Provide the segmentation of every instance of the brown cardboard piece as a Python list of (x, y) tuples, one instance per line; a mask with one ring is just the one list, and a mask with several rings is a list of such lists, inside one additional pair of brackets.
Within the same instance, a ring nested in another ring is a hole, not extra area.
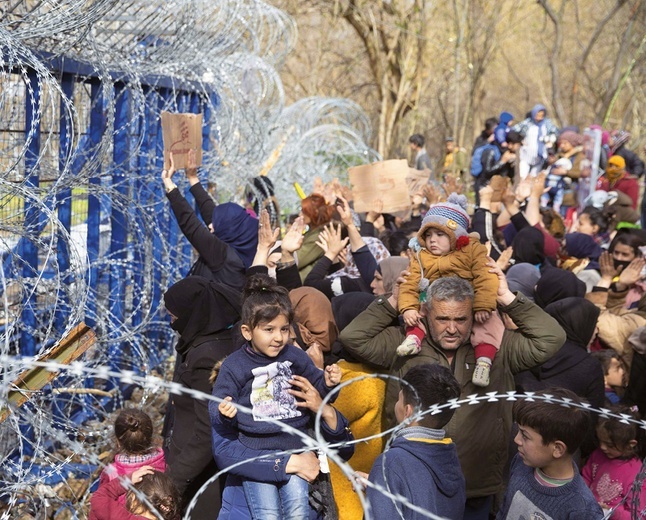
[(490, 185), (493, 190), (491, 202), (498, 202), (502, 201), (502, 196), (504, 192), (507, 188), (509, 183), (509, 179), (507, 177), (503, 177), (499, 175), (494, 175), (490, 181)]
[(164, 149), (164, 169), (170, 169), (170, 152), (173, 152), (174, 165), (176, 170), (182, 169), (186, 168), (189, 149), (196, 149), (196, 166), (202, 165), (202, 124), (203, 118), (202, 114), (184, 113), (173, 113), (162, 111), (161, 116), (161, 122), (163, 135)]
[(354, 201), (354, 210), (358, 213), (368, 212), (374, 209), (376, 201), (381, 200), (383, 204), (382, 213), (392, 213), (407, 210), (411, 205), (407, 179), (409, 175), (409, 168), (406, 160), (388, 160), (370, 164), (353, 167), (348, 170)]
[(413, 196), (417, 194), (421, 194), (423, 187), (428, 184), (429, 179), (431, 175), (431, 171), (427, 169), (422, 170), (418, 170), (413, 168), (409, 168), (409, 172), (406, 180), (409, 191), (409, 195)]

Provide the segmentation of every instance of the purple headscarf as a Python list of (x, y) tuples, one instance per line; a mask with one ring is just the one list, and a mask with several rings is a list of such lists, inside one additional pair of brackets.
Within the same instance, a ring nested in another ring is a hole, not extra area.
[(212, 216), (212, 222), (214, 233), (218, 238), (232, 247), (241, 259), (246, 268), (250, 268), (256, 253), (258, 242), (258, 220), (248, 214), (246, 210), (240, 205), (233, 203), (225, 203), (215, 207)]

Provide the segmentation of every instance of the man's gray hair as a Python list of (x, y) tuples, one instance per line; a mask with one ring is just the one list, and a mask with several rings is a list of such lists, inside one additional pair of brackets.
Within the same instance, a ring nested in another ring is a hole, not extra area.
[(426, 300), (430, 304), (433, 299), (441, 301), (463, 301), (467, 299), (474, 300), (474, 291), (472, 285), (467, 281), (461, 278), (454, 276), (438, 278), (428, 287)]

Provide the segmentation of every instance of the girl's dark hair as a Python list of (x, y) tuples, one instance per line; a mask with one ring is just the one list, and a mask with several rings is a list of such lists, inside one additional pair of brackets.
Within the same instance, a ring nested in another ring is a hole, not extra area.
[(241, 323), (248, 326), (252, 330), (262, 322), (269, 322), (281, 315), (285, 315), (290, 323), (293, 321), (293, 310), (287, 289), (278, 285), (274, 279), (264, 274), (257, 274), (252, 276), (248, 279), (243, 292), (243, 300), (241, 316)]
[(312, 228), (317, 228), (329, 223), (336, 212), (336, 208), (332, 205), (328, 205), (324, 197), (318, 194), (312, 194), (301, 201), (302, 213), (310, 219), (310, 224)]
[(610, 244), (609, 248), (609, 252), (613, 254), (615, 247), (619, 244), (626, 245), (632, 248), (635, 255), (637, 257), (641, 256), (641, 252), (639, 251), (639, 247), (646, 245), (646, 240), (642, 236), (628, 232), (619, 232), (615, 237)]
[(391, 255), (392, 256), (400, 256), (400, 253), (404, 252), (408, 249), (409, 239), (406, 233), (402, 231), (393, 231), (387, 230), (382, 235), (381, 239)]
[(589, 207), (584, 208), (581, 214), (587, 214), (592, 224), (599, 226), (599, 233), (605, 233), (608, 228), (608, 220), (602, 211), (592, 206), (587, 206)]
[[(614, 417), (600, 417), (598, 427), (603, 428), (608, 435), (610, 441), (615, 449), (624, 452), (630, 450), (629, 443), (633, 440), (637, 440), (637, 445), (633, 451), (635, 456), (644, 457), (644, 430), (640, 428), (637, 424), (631, 422), (627, 424)], [(608, 407), (610, 411), (616, 414), (625, 414), (638, 421), (641, 419), (639, 414), (636, 409), (620, 404)]]
[(140, 410), (132, 408), (122, 410), (117, 417), (114, 424), (114, 433), (119, 446), (119, 450), (127, 454), (132, 455), (145, 454), (154, 449), (153, 442), (153, 426), (151, 418), (144, 412)]
[(143, 476), (141, 481), (134, 485), (134, 490), (129, 490), (126, 497), (126, 507), (129, 512), (140, 515), (145, 512), (150, 510), (143, 498), (152, 505), (155, 511), (165, 520), (174, 520), (179, 518), (180, 510), (180, 495), (175, 485), (169, 476), (159, 471), (154, 471), (153, 473)]

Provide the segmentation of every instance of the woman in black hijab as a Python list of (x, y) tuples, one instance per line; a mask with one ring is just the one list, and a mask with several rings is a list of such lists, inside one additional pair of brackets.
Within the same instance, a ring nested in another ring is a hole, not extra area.
[(586, 291), (586, 286), (584, 282), (579, 280), (575, 274), (569, 271), (553, 267), (547, 267), (543, 272), (535, 287), (534, 294), (534, 300), (537, 305), (544, 309), (552, 303), (567, 298), (571, 297), (584, 298)]
[(600, 309), (586, 299), (575, 297), (570, 297), (551, 303), (544, 310), (557, 320), (566, 333), (567, 339), (559, 351), (549, 360), (543, 364), (530, 370), (518, 373), (515, 377), (517, 388), (521, 391), (536, 391), (552, 387), (561, 387), (571, 390), (595, 407), (601, 407), (604, 402), (604, 375), (600, 363), (588, 353), (587, 348), (595, 336)]
[[(238, 348), (233, 335), (233, 325), (238, 321), (241, 307), (241, 294), (230, 286), (198, 276), (189, 276), (170, 287), (164, 295), (165, 305), (171, 317), (171, 327), (179, 333), (180, 337), (176, 346), (177, 356), (173, 380), (188, 389), (211, 395), (212, 385), (209, 380), (214, 364)], [(213, 458), (211, 444), (211, 428), (207, 400), (196, 399), (191, 395), (184, 393), (170, 397), (164, 427), (164, 448), (171, 477), (183, 496), (185, 508), (199, 488), (217, 471)], [(207, 518), (220, 508), (220, 489), (217, 482), (202, 494), (194, 512), (194, 518)]]
[(528, 263), (537, 266), (542, 266), (545, 261), (545, 254), (544, 250), (545, 244), (545, 237), (541, 231), (534, 227), (525, 227), (518, 232), (511, 243), (513, 251), (512, 258), (517, 263)]

